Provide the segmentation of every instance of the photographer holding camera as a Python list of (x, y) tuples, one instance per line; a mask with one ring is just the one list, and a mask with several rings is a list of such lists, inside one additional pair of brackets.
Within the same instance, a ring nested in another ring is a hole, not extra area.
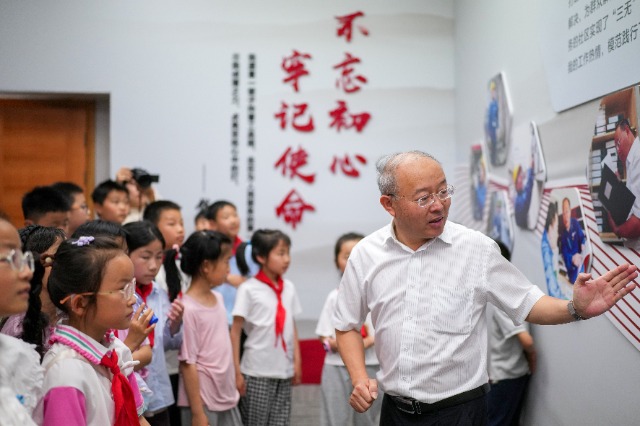
[(159, 175), (153, 175), (141, 168), (133, 168), (121, 167), (116, 174), (116, 181), (125, 185), (129, 192), (130, 208), (129, 214), (123, 224), (136, 221), (142, 220), (144, 209), (148, 204), (161, 198), (156, 189), (152, 187), (152, 183), (159, 183)]

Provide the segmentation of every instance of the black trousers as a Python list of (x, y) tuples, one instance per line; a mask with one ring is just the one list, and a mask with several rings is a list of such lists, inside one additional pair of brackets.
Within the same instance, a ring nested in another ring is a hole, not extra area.
[(382, 402), (380, 422), (380, 426), (486, 426), (488, 422), (487, 411), (487, 396), (485, 395), (464, 403), (429, 413), (415, 414), (409, 414), (398, 409), (393, 401), (386, 393)]

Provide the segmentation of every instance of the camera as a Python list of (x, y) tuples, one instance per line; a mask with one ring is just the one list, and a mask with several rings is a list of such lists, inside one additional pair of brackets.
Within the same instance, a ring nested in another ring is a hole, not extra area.
[(140, 188), (145, 189), (149, 188), (152, 183), (159, 183), (159, 175), (155, 175), (149, 174), (146, 170), (139, 168), (133, 168), (131, 171), (132, 177), (138, 184)]

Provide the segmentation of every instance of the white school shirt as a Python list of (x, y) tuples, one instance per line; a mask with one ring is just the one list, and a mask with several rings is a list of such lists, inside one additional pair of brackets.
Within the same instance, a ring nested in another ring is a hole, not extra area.
[[(102, 357), (114, 349), (118, 356), (118, 365), (131, 384), (130, 376), (133, 372), (132, 357), (131, 350), (118, 339), (112, 336), (108, 346), (104, 346), (102, 342), (98, 342), (89, 336), (70, 326), (59, 324), (56, 328), (54, 335), (62, 335), (73, 342), (73, 347), (59, 342), (53, 344), (43, 358), (42, 365), (45, 371), (44, 382), (42, 392), (43, 396), (35, 410), (34, 418), (37, 424), (43, 424), (43, 413), (49, 392), (57, 392), (68, 393), (73, 398), (77, 398), (77, 392), (83, 393), (85, 405), (82, 411), (86, 417), (86, 425), (110, 425), (114, 424), (115, 406), (112, 395), (111, 382), (112, 374), (106, 367), (99, 364)], [(80, 421), (79, 412), (67, 412), (68, 424), (76, 424)], [(142, 406), (136, 404), (140, 414)], [(134, 395), (138, 390), (132, 388)], [(58, 413), (57, 418), (60, 418), (63, 414)], [(54, 407), (50, 407), (54, 411), (59, 411)]]
[[(327, 297), (319, 318), (315, 332), (319, 336), (327, 336), (335, 339), (335, 327), (333, 321), (333, 315), (335, 310), (338, 292), (337, 288), (331, 291)], [(332, 352), (326, 354), (324, 361), (326, 365), (345, 366), (338, 352)], [(365, 365), (378, 365), (379, 363), (375, 353), (375, 348), (372, 346), (365, 350)], [(365, 325), (369, 334), (374, 334), (375, 331), (371, 322), (370, 315), (368, 315), (365, 321)]]
[(502, 380), (519, 378), (529, 373), (529, 366), (521, 343), (517, 335), (523, 332), (528, 332), (528, 324), (522, 324), (516, 327), (510, 318), (503, 312), (491, 305), (490, 304), (487, 308), (488, 334), (488, 372), (490, 380), (494, 382)]
[(392, 223), (375, 232), (359, 242), (350, 254), (346, 270), (340, 283), (334, 320), (337, 330), (359, 330), (369, 310), (376, 330), (376, 353), (380, 362), (377, 378), (384, 392), (393, 395), (410, 397), (426, 403), (432, 403), (475, 388), (487, 383), (487, 328), (485, 314), (486, 303), (490, 302), (507, 313), (516, 324), (522, 323), (543, 293), (539, 288), (530, 283), (524, 275), (502, 257), (495, 242), (481, 233), (448, 221), (441, 235), (427, 242), (415, 251), (398, 241), (393, 231)]
[(242, 284), (238, 289), (232, 315), (244, 318), (244, 330), (247, 335), (240, 367), (242, 373), (250, 376), (283, 379), (294, 377), (294, 317), (300, 314), (302, 310), (294, 285), (291, 281), (283, 279), (284, 286), (281, 296), (283, 306), (286, 312), (283, 334), (286, 344), (287, 352), (284, 351), (280, 336), (276, 340), (275, 327), (275, 317), (278, 303), (276, 293), (266, 284), (252, 277)]

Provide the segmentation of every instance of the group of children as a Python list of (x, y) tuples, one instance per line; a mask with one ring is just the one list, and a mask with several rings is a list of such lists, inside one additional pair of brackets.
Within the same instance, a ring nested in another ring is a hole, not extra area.
[[(68, 182), (34, 189), (22, 199), (26, 226), (18, 233), (6, 218), (0, 218), (0, 291), (9, 296), (0, 300), (0, 325), (0, 415), (4, 424), (83, 425), (289, 425), (291, 408), (291, 386), (301, 382), (301, 359), (295, 317), (302, 311), (294, 285), (284, 277), (290, 263), (290, 238), (279, 230), (256, 230), (248, 245), (239, 239), (240, 221), (234, 204), (222, 200), (205, 206), (195, 232), (186, 239), (180, 206), (168, 200), (154, 201), (140, 208), (142, 219), (123, 224), (129, 215), (127, 186), (110, 180), (97, 186), (91, 197), (100, 219), (91, 221), (82, 188)], [(323, 398), (323, 425), (376, 424), (379, 407), (357, 416), (346, 404), (352, 387), (338, 354), (331, 319), (336, 297), (335, 289), (328, 297), (316, 330), (328, 352), (322, 378)], [(350, 250), (362, 236), (348, 233), (336, 243), (335, 258), (338, 269), (343, 272)], [(378, 363), (372, 350), (374, 332), (369, 321), (363, 328), (368, 363), (374, 371)]]

